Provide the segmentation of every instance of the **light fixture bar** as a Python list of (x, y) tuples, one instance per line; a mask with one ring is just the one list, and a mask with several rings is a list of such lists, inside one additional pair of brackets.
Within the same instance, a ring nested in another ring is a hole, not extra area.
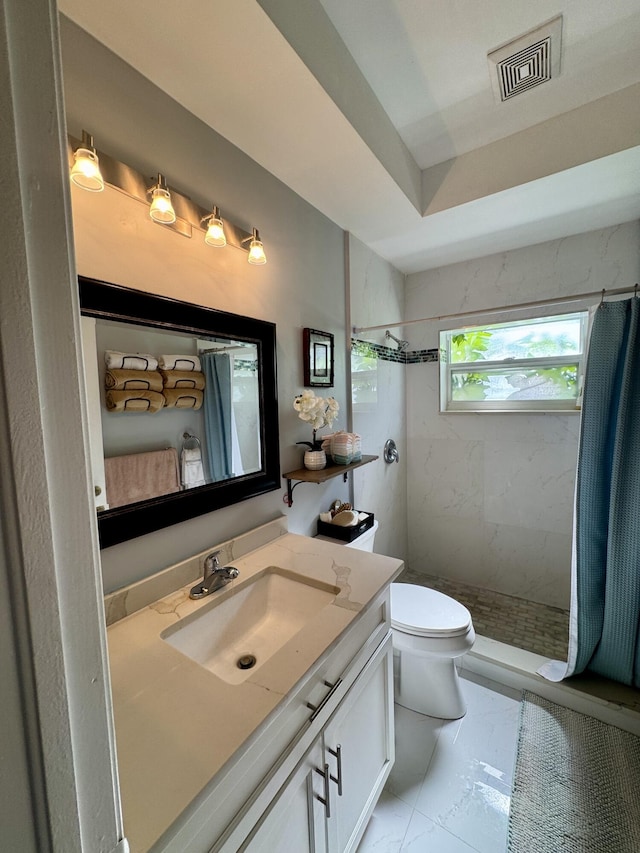
[[(102, 176), (106, 184), (143, 204), (148, 210), (150, 197), (149, 192), (157, 183), (157, 175), (146, 177), (131, 167), (97, 149)], [(190, 238), (194, 228), (203, 235), (206, 231), (201, 221), (211, 215), (211, 208), (205, 209), (175, 188), (169, 183), (168, 188), (171, 194), (171, 199), (176, 215), (176, 222), (163, 224), (163, 228), (170, 229)], [(224, 226), (227, 244), (248, 253), (248, 243), (252, 238), (252, 232), (245, 231), (225, 217)], [(74, 162), (74, 151), (82, 142), (69, 134), (68, 139), (68, 148), (69, 166), (72, 167)]]

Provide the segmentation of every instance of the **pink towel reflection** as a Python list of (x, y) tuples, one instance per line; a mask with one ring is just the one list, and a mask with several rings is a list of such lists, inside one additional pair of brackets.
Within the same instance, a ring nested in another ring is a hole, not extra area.
[(180, 491), (178, 455), (175, 447), (163, 450), (138, 453), (106, 458), (105, 465), (107, 499), (110, 508), (121, 506)]

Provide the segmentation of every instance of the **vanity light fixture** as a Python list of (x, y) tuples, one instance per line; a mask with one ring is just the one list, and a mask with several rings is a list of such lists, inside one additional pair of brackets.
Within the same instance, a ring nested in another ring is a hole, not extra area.
[(91, 134), (83, 131), (81, 140), (70, 135), (67, 153), (71, 180), (79, 186), (97, 193), (105, 187), (116, 189), (145, 206), (152, 220), (185, 237), (192, 238), (194, 230), (201, 231), (207, 245), (218, 247), (228, 246), (248, 253), (248, 259), (251, 264), (261, 265), (267, 262), (257, 229), (245, 230), (233, 222), (222, 218), (218, 206), (205, 208), (174, 187), (169, 191), (165, 177), (159, 172), (156, 180), (145, 175), (101, 150), (98, 158)]
[(74, 151), (74, 163), (70, 172), (70, 179), (77, 186), (91, 192), (101, 192), (104, 188), (104, 181), (100, 170), (99, 161), (94, 145), (92, 135), (83, 130), (81, 145)]
[(263, 244), (260, 240), (258, 229), (252, 228), (252, 237), (246, 238), (241, 242), (246, 242), (250, 240), (249, 246), (248, 263), (254, 265), (261, 265), (266, 264), (266, 256), (264, 250)]
[(176, 215), (171, 200), (171, 195), (167, 188), (166, 180), (162, 174), (158, 173), (158, 178), (157, 183), (147, 192), (151, 193), (152, 198), (149, 210), (150, 217), (156, 222), (162, 224), (173, 224), (176, 220)]
[(201, 223), (207, 223), (207, 229), (204, 240), (207, 245), (215, 247), (225, 247), (227, 243), (223, 222), (220, 216), (220, 211), (218, 207), (214, 205), (212, 213), (207, 216), (202, 218)]

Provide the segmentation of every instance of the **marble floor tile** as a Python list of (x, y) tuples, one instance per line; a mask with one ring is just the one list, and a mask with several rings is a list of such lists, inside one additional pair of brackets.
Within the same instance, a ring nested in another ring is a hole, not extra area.
[(399, 853), (413, 813), (411, 806), (399, 799), (385, 788), (380, 797), (356, 853)]
[(423, 715), (396, 705), (395, 712), (395, 728), (396, 732), (395, 743), (396, 752), (395, 763), (386, 786), (394, 795), (414, 807), (440, 733), (449, 722)]
[(519, 722), (521, 692), (497, 684), (474, 674), (465, 674), (460, 680), (469, 708), (463, 720), (447, 721), (421, 715), (396, 705), (396, 762), (357, 853), (506, 853), (508, 817)]
[(448, 729), (442, 730), (414, 808), (482, 853), (499, 853), (505, 849), (513, 769), (516, 748), (519, 714), (519, 701), (482, 685), (465, 680), (464, 687), (470, 709), (455, 733)]
[(476, 849), (417, 811), (414, 811), (401, 848), (399, 853), (476, 853)]

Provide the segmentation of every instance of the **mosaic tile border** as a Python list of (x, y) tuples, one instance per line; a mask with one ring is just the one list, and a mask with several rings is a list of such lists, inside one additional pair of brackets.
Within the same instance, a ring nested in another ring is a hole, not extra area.
[(437, 362), (439, 361), (439, 348), (402, 352), (395, 348), (389, 347), (371, 342), (353, 338), (351, 342), (353, 352), (363, 355), (369, 356), (380, 360), (403, 364)]

